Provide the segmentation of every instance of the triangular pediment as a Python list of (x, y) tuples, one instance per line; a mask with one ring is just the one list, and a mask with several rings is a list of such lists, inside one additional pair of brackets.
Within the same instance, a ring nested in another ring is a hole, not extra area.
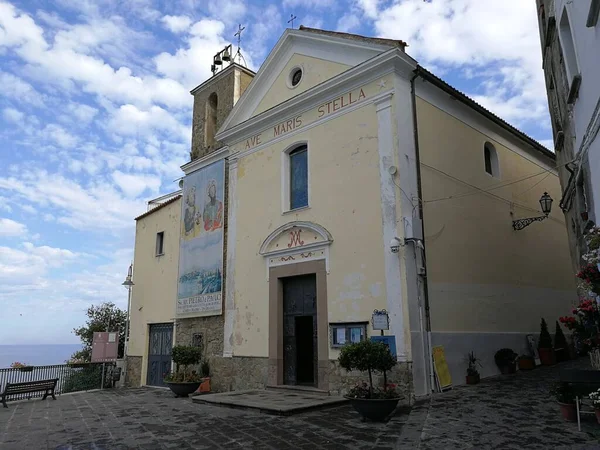
[[(250, 85), (235, 106), (219, 131), (221, 133), (285, 101), (297, 96), (326, 81), (396, 46), (392, 41), (355, 37), (341, 33), (321, 33), (313, 31), (287, 29), (283, 34), (261, 67)], [(291, 81), (292, 71), (298, 68), (303, 70), (302, 78), (295, 87)]]

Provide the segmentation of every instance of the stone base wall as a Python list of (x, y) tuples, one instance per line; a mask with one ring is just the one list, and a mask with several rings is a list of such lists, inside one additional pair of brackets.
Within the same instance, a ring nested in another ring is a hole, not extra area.
[[(364, 381), (368, 383), (368, 375), (366, 372), (348, 371), (340, 367), (337, 360), (330, 360), (329, 377), (329, 390), (332, 395), (344, 395), (353, 387), (358, 383)], [(413, 399), (412, 363), (399, 362), (392, 371), (387, 373), (387, 380), (388, 384), (396, 384), (396, 390), (403, 396), (403, 402), (411, 403)], [(379, 387), (383, 387), (383, 375), (379, 374), (373, 374), (373, 385)]]
[(211, 370), (211, 391), (218, 392), (255, 389), (264, 389), (267, 384), (268, 364), (268, 358), (258, 357), (225, 357), (219, 356), (210, 358)]
[(138, 387), (141, 385), (142, 363), (143, 357), (139, 356), (127, 356), (127, 371), (125, 375), (125, 387)]
[(208, 358), (210, 363), (214, 356), (222, 356), (223, 352), (223, 336), (224, 318), (221, 314), (220, 316), (201, 317), (181, 319), (177, 319), (176, 323), (175, 338), (175, 345), (194, 345), (194, 335), (199, 333), (202, 337), (201, 342), (202, 353), (203, 359)]
[[(212, 392), (218, 392), (253, 389), (264, 389), (268, 384), (268, 357), (239, 357), (225, 358), (221, 356), (210, 357), (211, 371), (211, 388)], [(360, 372), (348, 372), (340, 367), (337, 361), (331, 360), (329, 364), (329, 392), (333, 395), (344, 395), (359, 382), (368, 380), (368, 374)], [(398, 392), (404, 397), (402, 402), (411, 403), (413, 399), (412, 368), (412, 363), (398, 363), (394, 369), (388, 373), (388, 383), (395, 384)], [(373, 382), (375, 386), (383, 386), (383, 375), (373, 375)]]

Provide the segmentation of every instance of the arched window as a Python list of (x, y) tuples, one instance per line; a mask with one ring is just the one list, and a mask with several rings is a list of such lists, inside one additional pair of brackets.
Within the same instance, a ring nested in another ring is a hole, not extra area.
[(497, 153), (495, 147), (490, 142), (486, 142), (484, 146), (484, 157), (485, 171), (494, 177), (499, 178), (499, 166)]
[(289, 171), (290, 193), (290, 203), (289, 208), (294, 209), (308, 206), (308, 162), (307, 145), (302, 145), (289, 152)]
[(213, 92), (209, 97), (206, 103), (205, 122), (205, 147), (209, 147), (215, 144), (215, 136), (217, 129), (217, 119), (218, 99), (217, 94)]
[(563, 10), (559, 25), (559, 37), (563, 53), (569, 86), (570, 89), (574, 77), (579, 74), (578, 66), (573, 37), (570, 25), (570, 23), (566, 7)]

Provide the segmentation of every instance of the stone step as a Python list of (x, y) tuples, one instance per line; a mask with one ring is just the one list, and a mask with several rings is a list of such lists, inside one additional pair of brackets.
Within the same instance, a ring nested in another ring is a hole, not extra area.
[(329, 391), (324, 390), (309, 386), (295, 385), (267, 385), (265, 390), (296, 392), (311, 395), (328, 396), (330, 395)]

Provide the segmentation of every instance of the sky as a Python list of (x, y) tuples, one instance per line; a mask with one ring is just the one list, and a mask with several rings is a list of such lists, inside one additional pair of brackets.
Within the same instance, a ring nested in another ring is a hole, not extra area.
[(193, 98), (188, 92), (209, 77), (212, 55), (232, 42), (239, 23), (247, 27), (242, 35), (242, 52), (250, 68), (256, 71), (287, 26), (291, 13), (297, 17), (293, 24), (403, 40), (410, 44), (406, 51), (420, 63), (515, 126), (551, 148), (551, 132), (545, 89), (534, 0), (483, 1), (479, 0), (124, 0), (34, 0), (7, 2), (0, 0), (0, 319), (0, 344), (77, 343), (71, 329), (84, 323), (87, 306), (109, 300), (126, 309), (128, 291), (121, 285), (133, 256), (135, 217), (146, 210), (146, 201), (177, 189), (181, 166), (189, 160)]

